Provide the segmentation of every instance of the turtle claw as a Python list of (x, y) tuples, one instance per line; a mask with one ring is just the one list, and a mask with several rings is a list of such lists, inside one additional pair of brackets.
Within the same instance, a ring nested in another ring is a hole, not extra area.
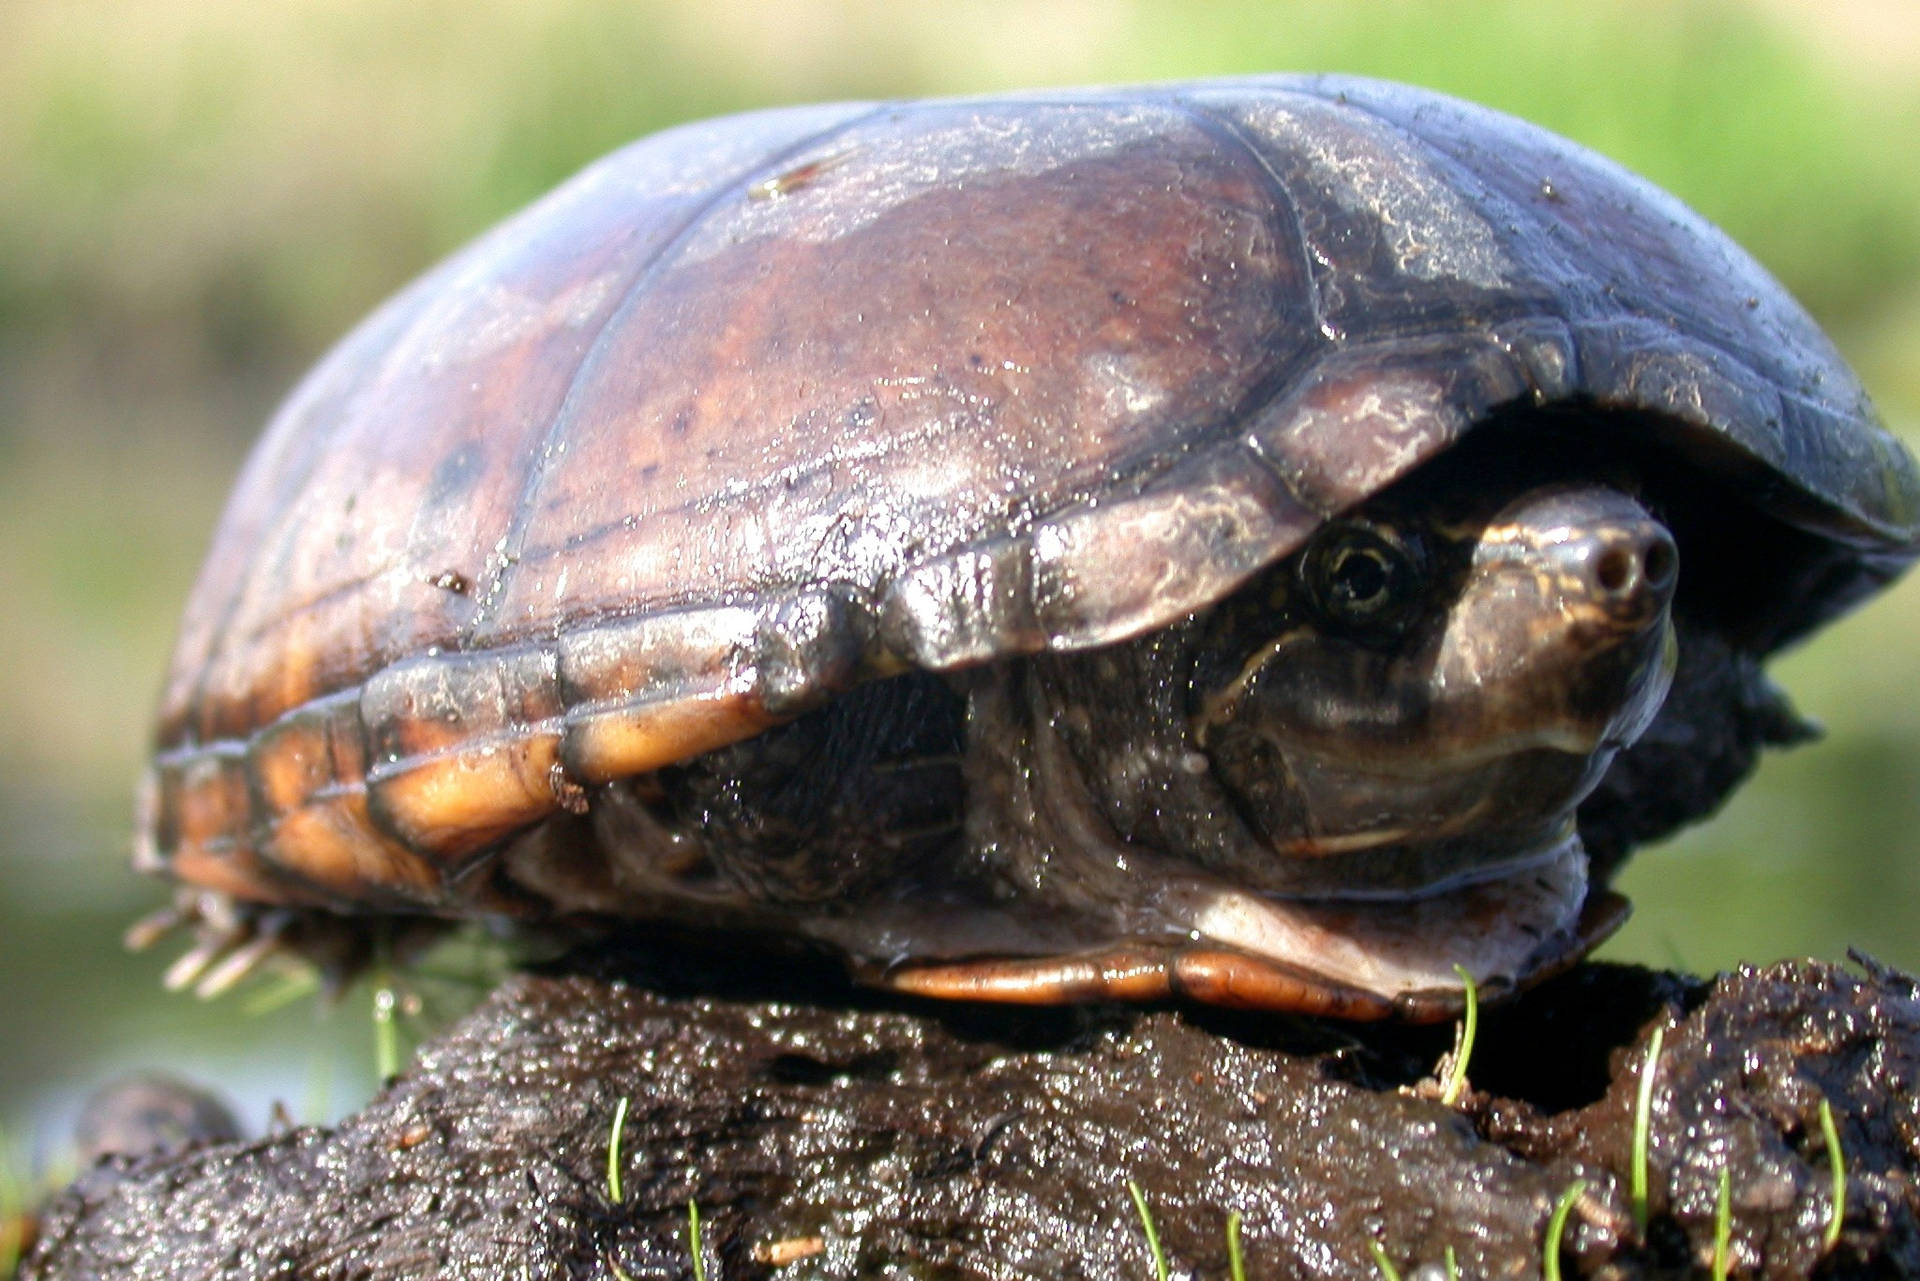
[(229, 991), (267, 959), (285, 950), (284, 934), (290, 918), (283, 912), (262, 913), (237, 906), (223, 895), (185, 893), (174, 902), (143, 917), (127, 930), (123, 940), (130, 950), (141, 951), (179, 930), (192, 929), (196, 938), (193, 946), (166, 968), (161, 981), (166, 990), (177, 992), (191, 989), (202, 999), (210, 999)]
[(238, 940), (229, 934), (213, 934), (202, 938), (195, 946), (172, 963), (164, 972), (162, 982), (164, 989), (173, 992), (180, 992), (192, 986), (211, 968), (233, 949)]
[(138, 919), (123, 934), (123, 944), (130, 951), (144, 951), (163, 938), (188, 924), (192, 917), (177, 904), (169, 904)]
[(211, 1000), (225, 994), (256, 970), (261, 963), (283, 950), (283, 943), (277, 932), (262, 931), (250, 940), (229, 953), (201, 975), (192, 990), (200, 1000)]

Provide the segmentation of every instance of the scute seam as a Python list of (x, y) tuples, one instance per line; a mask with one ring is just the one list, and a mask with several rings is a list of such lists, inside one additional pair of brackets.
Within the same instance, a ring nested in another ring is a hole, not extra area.
[(503, 585), (525, 540), (532, 503), (554, 457), (553, 442), (571, 418), (579, 388), (621, 320), (632, 309), (642, 289), (684, 240), (721, 202), (746, 190), (757, 176), (776, 170), (788, 160), (886, 113), (892, 105), (883, 103), (815, 132), (759, 160), (727, 182), (715, 186), (709, 197), (695, 206), (636, 269), (624, 289), (619, 304), (608, 311), (576, 365), (553, 419), (527, 454), (530, 465), (525, 467), (518, 500), (483, 589), (476, 594), (479, 605), (463, 630), (463, 640), (480, 634), (493, 623), (497, 604), (503, 597)]

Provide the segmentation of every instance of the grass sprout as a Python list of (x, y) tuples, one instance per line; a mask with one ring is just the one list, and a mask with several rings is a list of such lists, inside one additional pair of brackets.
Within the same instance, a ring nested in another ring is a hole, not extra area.
[(383, 930), (375, 934), (373, 942), (374, 958), (370, 973), (376, 1078), (383, 1083), (397, 1075), (400, 1069), (397, 1017), (400, 1002), (394, 979), (390, 939)]
[(398, 995), (387, 976), (382, 975), (372, 990), (372, 1011), (376, 1078), (382, 1083), (399, 1074), (401, 1068), (397, 1019)]
[(1574, 1205), (1585, 1192), (1587, 1185), (1585, 1180), (1576, 1179), (1563, 1192), (1557, 1201), (1548, 1222), (1545, 1241), (1543, 1246), (1542, 1271), (1545, 1281), (1561, 1281), (1560, 1255), (1566, 1222)]
[(1477, 1033), (1478, 998), (1476, 985), (1470, 973), (1461, 964), (1455, 963), (1453, 969), (1463, 982), (1465, 1003), (1462, 1020), (1459, 1026), (1449, 1077), (1443, 1089), (1440, 1102), (1448, 1107), (1454, 1106), (1464, 1090), (1467, 1079), (1467, 1069)]
[(0, 1129), (0, 1280), (14, 1277), (24, 1249), (24, 1219), (27, 1196), (25, 1182), (17, 1172), (13, 1157), (13, 1150), (4, 1129)]
[(1444, 1248), (1444, 1265), (1447, 1281), (1459, 1281), (1460, 1276), (1455, 1248), (1450, 1245)]
[(1369, 1238), (1368, 1245), (1377, 1269), (1384, 1281), (1402, 1281), (1399, 1272), (1386, 1253), (1381, 1243), (1377, 1239)]
[(1823, 1097), (1819, 1105), (1820, 1124), (1830, 1164), (1832, 1183), (1832, 1210), (1823, 1235), (1823, 1248), (1832, 1250), (1840, 1238), (1846, 1204), (1847, 1178), (1846, 1162), (1830, 1103)]
[(1229, 1214), (1226, 1226), (1226, 1236), (1229, 1259), (1230, 1281), (1246, 1281), (1241, 1239), (1242, 1214), (1236, 1210)]
[(616, 1103), (609, 1135), (606, 1174), (606, 1188), (609, 1201), (617, 1205), (624, 1202), (624, 1193), (621, 1176), (622, 1162), (621, 1156), (623, 1132), (629, 1106), (629, 1097), (623, 1094)]
[(1630, 1180), (1630, 1201), (1633, 1221), (1640, 1236), (1644, 1238), (1648, 1229), (1648, 1196), (1651, 1110), (1654, 1080), (1663, 1045), (1665, 1023), (1655, 1028), (1650, 1038), (1637, 1089), (1632, 1138)]
[(706, 1281), (706, 1274), (699, 1213), (695, 1200), (690, 1198), (687, 1204), (688, 1222), (688, 1239), (695, 1281)]
[(1714, 1281), (1725, 1281), (1730, 1267), (1731, 1213), (1731, 1186), (1730, 1171), (1725, 1165), (1719, 1170), (1715, 1215), (1711, 1275)]
[(1168, 1281), (1169, 1271), (1165, 1255), (1158, 1237), (1157, 1230), (1141, 1189), (1135, 1180), (1128, 1179), (1127, 1184), (1128, 1190), (1142, 1224), (1154, 1265), (1156, 1281)]

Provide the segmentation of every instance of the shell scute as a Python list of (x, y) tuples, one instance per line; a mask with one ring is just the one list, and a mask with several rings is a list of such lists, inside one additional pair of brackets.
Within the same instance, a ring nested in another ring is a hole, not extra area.
[(569, 776), (595, 784), (644, 772), (685, 758), (684, 742), (704, 744), (698, 751), (731, 742), (775, 723), (757, 695), (757, 676), (751, 660), (762, 617), (760, 610), (742, 606), (678, 611), (606, 622), (562, 635), (555, 642), (568, 703), (561, 761)]
[(1295, 202), (1303, 235), (1318, 269), (1323, 325), (1342, 333), (1361, 333), (1378, 328), (1379, 316), (1415, 307), (1435, 293), (1512, 296), (1518, 273), (1496, 217), (1502, 211), (1473, 174), (1382, 118), (1346, 105), (1288, 91), (1267, 96), (1202, 91), (1191, 100), (1228, 119), (1289, 191), (1314, 192), (1315, 199)]
[(1141, 494), (1077, 508), (1036, 526), (1032, 533), (1034, 613), (1054, 649), (1084, 648), (1123, 640), (1220, 599), (1271, 560), (1271, 548), (1302, 542), (1323, 517), (1305, 506), (1252, 449), (1234, 448), (1196, 454)]
[(545, 647), (529, 646), (494, 652), (432, 655), (386, 668), (363, 685), (358, 707), (373, 761), (365, 775), (370, 809), (411, 849), (434, 851), (438, 858), (452, 865), (554, 810), (558, 804), (557, 775), (564, 708), (557, 656)]

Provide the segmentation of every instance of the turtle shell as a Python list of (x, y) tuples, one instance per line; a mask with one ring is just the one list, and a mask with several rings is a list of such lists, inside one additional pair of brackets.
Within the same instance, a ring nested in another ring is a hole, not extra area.
[(1587, 406), (1580, 430), (1631, 436), (1722, 482), (1795, 537), (1798, 561), (1737, 601), (1739, 631), (1757, 653), (1801, 634), (1890, 578), (1916, 554), (1920, 478), (1815, 324), (1753, 260), (1678, 202), (1588, 151), (1514, 119), (1417, 89), (1339, 77), (1269, 77), (946, 101), (815, 106), (737, 116), (668, 130), (602, 159), (390, 300), (318, 365), (281, 409), (242, 475), (190, 602), (163, 698), (138, 841), (144, 864), (245, 901), (454, 914), (500, 908), (473, 870), (511, 834), (585, 801), (592, 786), (657, 770), (764, 731), (867, 679), (1120, 642), (1205, 609), (1347, 510), (1513, 406)]

